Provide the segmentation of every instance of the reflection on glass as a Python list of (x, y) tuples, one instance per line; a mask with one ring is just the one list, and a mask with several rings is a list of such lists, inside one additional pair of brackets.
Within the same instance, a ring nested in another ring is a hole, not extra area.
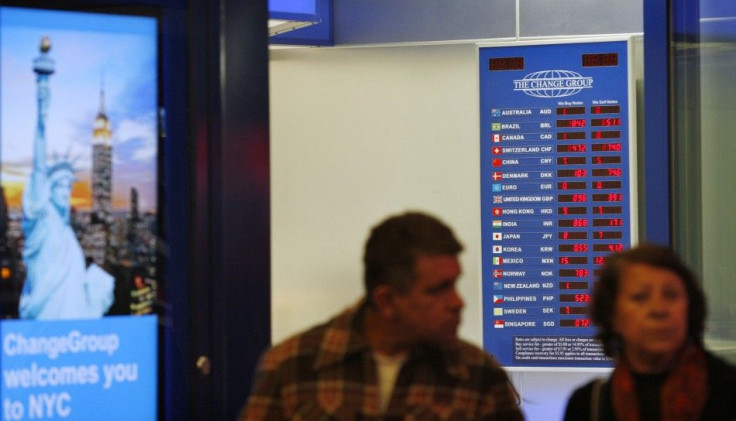
[(672, 52), (674, 127), (675, 168), (673, 181), (674, 205), (675, 246), (694, 268), (699, 268), (709, 305), (706, 342), (711, 349), (736, 362), (736, 288), (732, 279), (736, 269), (736, 261), (733, 257), (734, 242), (736, 238), (736, 224), (731, 222), (736, 208), (736, 166), (732, 165), (736, 157), (736, 144), (733, 140), (736, 132), (736, 81), (733, 76), (736, 72), (736, 5), (732, 2), (705, 0), (698, 2), (677, 0), (673, 17)]

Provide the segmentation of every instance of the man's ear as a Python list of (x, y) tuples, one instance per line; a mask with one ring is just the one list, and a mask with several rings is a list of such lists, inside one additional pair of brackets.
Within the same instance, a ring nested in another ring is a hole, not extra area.
[(385, 318), (389, 319), (393, 317), (395, 313), (395, 293), (392, 288), (386, 285), (380, 285), (375, 287), (372, 293), (372, 300), (378, 314)]

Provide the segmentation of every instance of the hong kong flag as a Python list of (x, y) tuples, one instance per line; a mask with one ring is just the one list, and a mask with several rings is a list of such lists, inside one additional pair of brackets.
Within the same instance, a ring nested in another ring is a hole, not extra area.
[(502, 160), (497, 158), (495, 159), (493, 159), (492, 162), (493, 166), (496, 167), (502, 166)]
[(501, 216), (502, 214), (502, 208), (498, 207), (499, 208), (493, 208), (492, 211), (492, 215), (495, 216)]

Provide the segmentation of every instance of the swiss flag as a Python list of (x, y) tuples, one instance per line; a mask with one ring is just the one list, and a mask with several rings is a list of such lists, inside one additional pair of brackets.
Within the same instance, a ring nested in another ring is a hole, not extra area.
[(502, 154), (502, 148), (500, 147), (493, 147), (492, 149), (492, 153), (495, 155), (499, 155)]

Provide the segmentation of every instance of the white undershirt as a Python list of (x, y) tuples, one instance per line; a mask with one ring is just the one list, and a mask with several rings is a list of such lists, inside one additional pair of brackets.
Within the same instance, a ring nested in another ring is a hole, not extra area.
[(379, 395), (381, 412), (384, 413), (388, 407), (395, 383), (400, 370), (408, 355), (407, 353), (403, 353), (391, 356), (389, 356), (374, 352), (373, 356), (376, 362), (377, 368)]

